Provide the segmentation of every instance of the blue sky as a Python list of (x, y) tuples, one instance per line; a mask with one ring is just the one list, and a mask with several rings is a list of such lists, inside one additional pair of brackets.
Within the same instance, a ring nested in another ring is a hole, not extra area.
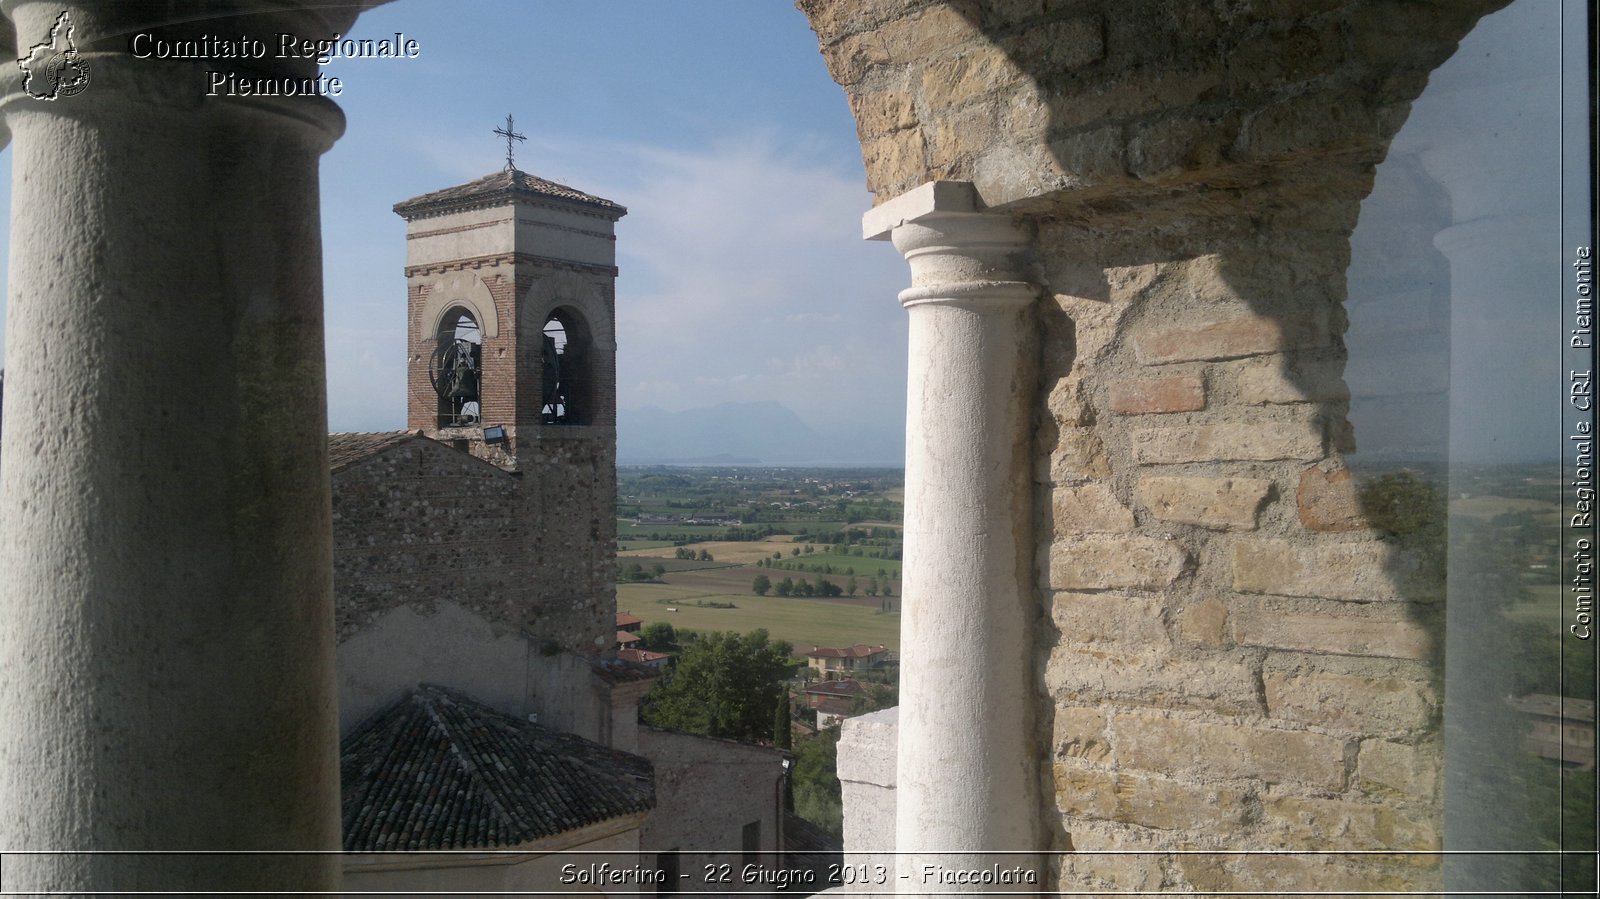
[(674, 410), (719, 403), (777, 400), (823, 431), (836, 427), (842, 440), (852, 427), (904, 421), (905, 315), (894, 297), (909, 280), (904, 261), (890, 246), (860, 240), (859, 220), (870, 204), (847, 102), (830, 79), (804, 16), (786, 2), (610, 2), (587, 4), (548, 2), (398, 3), (371, 11), (358, 24), (358, 36), (402, 31), (422, 42), (417, 60), (340, 60), (326, 69), (344, 79), (348, 132), (323, 161), (324, 233), (329, 339), (330, 423), (336, 430), (403, 427), (403, 223), (389, 208), (401, 199), (489, 174), (503, 165), (503, 144), (492, 132), (510, 112), (528, 140), (517, 148), (518, 168), (621, 202), (630, 212), (618, 225), (619, 409), (655, 405)]
[[(503, 166), (504, 143), (492, 133), (510, 112), (528, 140), (517, 149), (518, 168), (618, 201), (631, 210), (618, 226), (619, 408), (654, 405), (673, 410), (730, 402), (778, 400), (819, 430), (845, 440), (858, 427), (901, 429), (904, 420), (905, 316), (895, 297), (910, 279), (904, 261), (889, 245), (861, 241), (859, 219), (870, 203), (846, 98), (829, 77), (804, 16), (783, 0), (697, 0), (693, 4), (616, 0), (584, 4), (540, 1), (448, 3), (410, 0), (364, 14), (351, 36), (379, 37), (398, 30), (420, 42), (420, 57), (408, 60), (336, 60), (324, 70), (343, 79), (347, 132), (322, 160), (323, 236), (329, 355), (330, 426), (336, 430), (384, 430), (404, 427), (404, 227), (390, 207), (402, 199), (489, 174)], [(0, 154), (0, 194), (8, 194), (10, 152)]]

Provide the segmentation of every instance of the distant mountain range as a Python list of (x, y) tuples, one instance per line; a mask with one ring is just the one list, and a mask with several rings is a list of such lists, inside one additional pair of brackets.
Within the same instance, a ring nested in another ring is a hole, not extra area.
[(901, 466), (904, 458), (903, 435), (898, 427), (859, 428), (844, 426), (819, 432), (782, 403), (768, 401), (748, 403), (726, 403), (674, 412), (651, 406), (618, 411), (618, 464), (693, 464), (722, 465), (845, 464)]

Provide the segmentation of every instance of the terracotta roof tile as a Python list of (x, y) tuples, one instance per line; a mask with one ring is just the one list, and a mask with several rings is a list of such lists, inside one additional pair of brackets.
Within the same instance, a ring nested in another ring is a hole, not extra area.
[(420, 435), (410, 431), (364, 433), (358, 432), (329, 434), (328, 441), (330, 470), (337, 471), (389, 448), (410, 439), (420, 439)]
[(647, 663), (663, 659), (670, 658), (670, 654), (646, 650), (628, 648), (630, 649), (619, 649), (617, 653), (618, 659), (626, 662), (639, 663)]
[(806, 656), (813, 658), (865, 658), (877, 653), (883, 653), (887, 651), (884, 646), (873, 647), (865, 644), (858, 644), (845, 648), (835, 648), (815, 647)]
[(465, 696), (439, 687), (424, 684), (393, 706), (367, 720), (341, 741), (342, 832), (345, 851), (437, 850), (511, 847), (630, 813), (646, 811), (654, 806), (653, 772), (648, 760), (497, 712)]
[(425, 215), (438, 214), (469, 208), (495, 205), (516, 198), (554, 199), (583, 206), (616, 217), (626, 214), (626, 208), (610, 200), (596, 196), (517, 170), (503, 170), (467, 183), (424, 194), (395, 204), (393, 210), (408, 220)]

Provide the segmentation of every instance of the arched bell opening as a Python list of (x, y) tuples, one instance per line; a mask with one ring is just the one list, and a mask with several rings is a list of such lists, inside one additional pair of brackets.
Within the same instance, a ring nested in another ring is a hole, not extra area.
[(542, 326), (541, 347), (541, 422), (547, 425), (582, 425), (592, 423), (594, 412), (592, 399), (593, 379), (589, 364), (589, 355), (592, 341), (587, 323), (576, 311), (569, 308), (560, 308), (551, 313)]
[(453, 307), (442, 316), (428, 370), (430, 382), (438, 397), (438, 427), (466, 427), (481, 423), (482, 358), (483, 332), (470, 312), (460, 307)]

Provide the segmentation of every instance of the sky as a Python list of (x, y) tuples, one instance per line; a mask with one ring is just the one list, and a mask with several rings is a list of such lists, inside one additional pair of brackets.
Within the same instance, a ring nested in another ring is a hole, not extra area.
[[(352, 37), (384, 37), (400, 31), (421, 44), (416, 60), (335, 60), (324, 71), (343, 80), (347, 131), (321, 162), (330, 427), (335, 430), (389, 430), (404, 427), (404, 222), (390, 210), (400, 200), (490, 174), (503, 166), (504, 144), (493, 132), (510, 113), (528, 140), (517, 148), (518, 168), (622, 203), (630, 213), (618, 223), (618, 409), (625, 426), (629, 411), (653, 405), (673, 412), (727, 403), (779, 401), (827, 439), (843, 444), (891, 434), (879, 459), (900, 459), (905, 410), (906, 316), (895, 296), (910, 280), (904, 260), (888, 244), (860, 240), (860, 216), (871, 204), (846, 98), (827, 73), (806, 19), (786, 0), (608, 0), (599, 4), (557, 0), (404, 0), (363, 14)], [(1448, 180), (1450, 165), (1433, 148), (1470, 145), (1486, 160), (1518, 203), (1559, 204), (1556, 156), (1523, 152), (1522, 143), (1549, 151), (1560, 117), (1559, 82), (1548, 79), (1550, 61), (1560, 57), (1558, 5), (1523, 2), (1488, 18), (1432, 80), (1393, 149), (1421, 158), (1429, 176)], [(1514, 290), (1457, 276), (1454, 322), (1452, 452), (1462, 460), (1496, 461), (1551, 454), (1560, 404), (1526, 401), (1559, 390), (1564, 359), (1554, 353), (1562, 263), (1523, 252)], [(1523, 68), (1547, 73), (1493, 102), (1472, 84), (1490, 71), (1515, 76)], [(0, 152), (0, 213), (9, 221), (10, 152)], [(1539, 19), (1508, 38), (1505, 23)], [(1530, 190), (1509, 173), (1519, 161)]]
[[(321, 162), (330, 427), (336, 431), (404, 428), (404, 222), (390, 210), (395, 202), (493, 173), (504, 165), (504, 141), (493, 133), (510, 113), (527, 140), (516, 149), (517, 168), (622, 203), (630, 212), (618, 224), (618, 409), (656, 406), (673, 411), (732, 402), (779, 401), (820, 432), (846, 441), (857, 428), (899, 431), (904, 423), (906, 321), (895, 295), (910, 282), (905, 262), (888, 244), (860, 239), (860, 218), (871, 204), (847, 101), (831, 80), (803, 15), (783, 0), (570, 3), (543, 0), (410, 1), (363, 13), (351, 37), (382, 37), (398, 31), (421, 43), (417, 59), (335, 60), (323, 72), (342, 79), (347, 131)], [(10, 151), (0, 154), (0, 202), (8, 202)]]

